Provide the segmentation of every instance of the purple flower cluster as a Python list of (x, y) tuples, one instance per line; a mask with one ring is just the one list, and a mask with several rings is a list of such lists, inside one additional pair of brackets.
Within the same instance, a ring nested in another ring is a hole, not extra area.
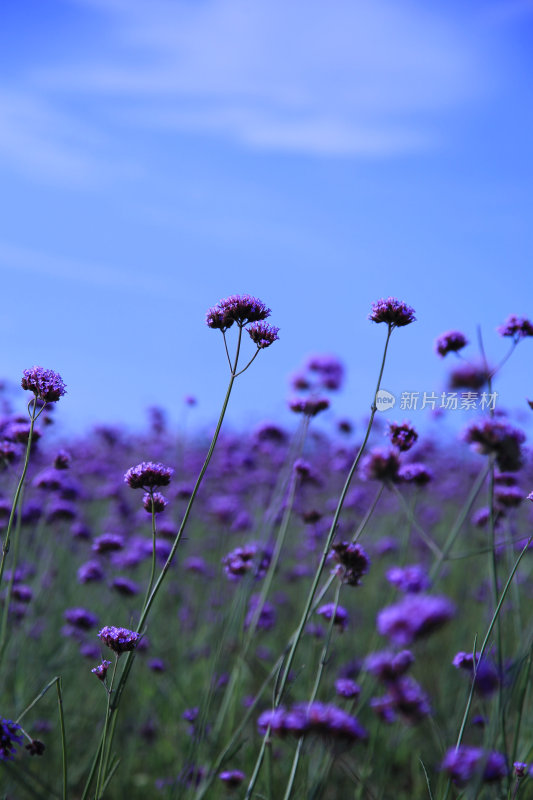
[(499, 752), (486, 752), (481, 748), (464, 745), (448, 750), (442, 762), (441, 767), (458, 786), (465, 786), (477, 773), (483, 782), (491, 782), (500, 780), (507, 776), (508, 772), (505, 757)]
[(385, 449), (383, 448), (374, 448), (364, 457), (361, 467), (361, 473), (364, 478), (368, 480), (378, 480), (384, 482), (397, 482), (400, 467), (400, 463), (398, 451), (394, 448)]
[(414, 594), (428, 589), (430, 585), (430, 581), (426, 571), (421, 565), (416, 564), (402, 567), (398, 566), (394, 566), (388, 569), (386, 573), (386, 577), (389, 582), (404, 593), (410, 593)]
[(322, 411), (326, 410), (330, 407), (330, 402), (327, 398), (321, 397), (310, 397), (306, 398), (295, 398), (289, 402), (289, 409), (296, 413), (301, 413), (309, 417), (313, 417)]
[(382, 651), (370, 654), (364, 662), (364, 669), (375, 677), (386, 686), (387, 692), (383, 695), (372, 699), (370, 704), (376, 714), (388, 723), (394, 722), (399, 714), (406, 721), (410, 723), (417, 723), (432, 712), (428, 697), (419, 684), (412, 678), (405, 675), (414, 661), (413, 654), (407, 649), (395, 654), (389, 651)]
[(46, 403), (58, 401), (66, 392), (65, 385), (60, 375), (52, 370), (48, 370), (38, 366), (34, 366), (33, 368), (24, 370), (21, 384), (22, 388), (33, 392), (38, 399)]
[(401, 424), (397, 423), (390, 423), (388, 431), (389, 439), (392, 445), (402, 452), (405, 452), (411, 449), (418, 439), (418, 434), (414, 428), (407, 422)]
[(124, 477), (125, 482), (133, 489), (142, 488), (146, 490), (150, 490), (158, 487), (165, 486), (169, 484), (174, 471), (173, 469), (160, 463), (148, 462), (143, 462), (129, 469), (126, 473)]
[(264, 712), (260, 715), (257, 722), (259, 733), (263, 735), (269, 729), (272, 734), (281, 737), (288, 735), (299, 736), (315, 734), (328, 740), (339, 740), (349, 742), (357, 741), (367, 738), (367, 733), (357, 719), (345, 711), (331, 704), (315, 701), (309, 704), (303, 703), (295, 704), (288, 710), (282, 707)]
[(279, 340), (278, 332), (280, 327), (276, 327), (264, 322), (256, 322), (246, 329), (252, 341), (256, 344), (259, 349), (265, 349), (275, 342), (274, 341)]
[[(500, 683), (496, 667), (491, 660), (486, 657), (480, 660), (480, 653), (477, 651), (475, 661), (475, 689), (477, 693), (483, 697), (488, 697), (497, 689)], [(457, 653), (452, 662), (454, 667), (465, 671), (474, 677), (474, 653), (462, 652)]]
[(473, 445), (478, 452), (485, 455), (494, 454), (499, 468), (504, 471), (512, 472), (520, 469), (522, 462), (521, 446), (526, 437), (522, 431), (501, 420), (488, 418), (478, 422), (471, 423), (462, 436), (466, 442)]
[(20, 732), (21, 728), (17, 723), (5, 718), (0, 718), (0, 760), (7, 761), (12, 760), (16, 751), (16, 745), (21, 745), (23, 741), (23, 737)]
[(414, 309), (403, 302), (391, 297), (385, 299), (381, 299), (372, 304), (371, 312), (368, 317), (372, 321), (379, 323), (386, 323), (392, 328), (405, 326), (416, 320)]
[(380, 611), (377, 618), (377, 627), (380, 634), (386, 636), (393, 642), (401, 646), (411, 645), (417, 639), (424, 637), (438, 629), (454, 617), (455, 611), (454, 605), (447, 597), (422, 594), (409, 594), (400, 602), (387, 607)]
[(107, 672), (110, 666), (111, 666), (111, 662), (107, 660), (103, 660), (97, 667), (91, 669), (91, 671), (100, 681), (104, 682), (106, 678)]
[(519, 317), (514, 315), (510, 315), (506, 322), (496, 330), (503, 337), (512, 337), (517, 342), (523, 338), (533, 336), (533, 323), (528, 319), (524, 317)]
[(451, 352), (457, 352), (463, 348), (469, 343), (464, 334), (458, 331), (449, 331), (438, 337), (435, 344), (435, 349), (438, 355), (444, 357)]
[(249, 323), (254, 323), (264, 320), (271, 315), (271, 311), (262, 301), (250, 295), (233, 295), (225, 299), (220, 300), (216, 305), (208, 310), (206, 317), (206, 324), (213, 329), (219, 329), (224, 332), (228, 329), (235, 323), (241, 327)]
[(370, 565), (370, 560), (366, 552), (361, 545), (344, 541), (333, 545), (332, 550), (332, 558), (338, 565), (335, 570), (336, 574), (341, 578), (343, 583), (352, 586), (359, 586), (362, 577), (368, 572)]
[(319, 607), (316, 612), (320, 616), (329, 621), (333, 618), (333, 624), (339, 627), (340, 631), (343, 632), (348, 624), (348, 612), (344, 607), (334, 603), (328, 603)]
[(248, 544), (236, 548), (225, 556), (222, 561), (226, 575), (232, 580), (238, 580), (248, 573), (253, 572), (256, 578), (260, 578), (264, 577), (270, 563), (271, 555), (269, 551), (263, 551), (260, 555), (259, 563), (257, 557), (260, 551), (257, 545), (253, 544)]
[(122, 627), (106, 626), (98, 633), (98, 637), (111, 649), (119, 655), (128, 651), (134, 650), (140, 639), (140, 634)]

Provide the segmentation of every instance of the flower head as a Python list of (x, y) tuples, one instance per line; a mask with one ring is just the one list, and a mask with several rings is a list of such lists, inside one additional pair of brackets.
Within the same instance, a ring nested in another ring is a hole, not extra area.
[(274, 341), (279, 340), (278, 333), (280, 329), (265, 322), (254, 322), (247, 330), (249, 336), (259, 349), (264, 349), (270, 346)]
[(259, 299), (249, 295), (233, 295), (225, 299), (220, 300), (216, 305), (208, 310), (206, 317), (206, 323), (210, 328), (219, 329), (224, 332), (232, 326), (235, 321), (241, 327), (251, 322), (258, 322), (263, 320), (270, 316), (271, 311)]
[(21, 727), (16, 723), (10, 720), (4, 718), (0, 718), (0, 760), (13, 760), (13, 757), (16, 751), (16, 745), (21, 745), (23, 741), (23, 735), (18, 731), (21, 731)]
[(377, 625), (379, 633), (386, 636), (393, 642), (402, 646), (409, 645), (417, 639), (427, 635), (441, 627), (453, 617), (455, 613), (454, 604), (445, 596), (434, 596), (420, 593), (418, 594), (409, 594), (399, 603), (386, 607), (378, 614)]
[(245, 773), (239, 770), (225, 770), (219, 774), (220, 781), (223, 781), (228, 788), (237, 788), (242, 783), (245, 778)]
[(126, 473), (124, 477), (125, 482), (132, 488), (136, 489), (138, 488), (151, 489), (169, 484), (174, 471), (173, 469), (160, 463), (148, 462), (143, 462), (129, 469)]
[(34, 366), (33, 368), (24, 370), (21, 384), (22, 388), (33, 392), (37, 398), (45, 402), (57, 402), (66, 392), (65, 385), (60, 375), (52, 370), (47, 370), (39, 366)]
[(341, 631), (344, 631), (348, 622), (348, 613), (345, 608), (339, 605), (336, 606), (335, 603), (326, 603), (317, 609), (316, 613), (321, 616), (330, 621), (333, 617), (333, 623), (339, 627)]
[(101, 664), (96, 667), (91, 669), (91, 671), (101, 682), (105, 681), (108, 669), (111, 665), (111, 662), (107, 660), (102, 660)]
[(512, 337), (517, 342), (523, 338), (533, 336), (533, 323), (528, 319), (524, 317), (518, 317), (511, 314), (505, 323), (497, 329), (498, 333), (503, 337)]
[(435, 349), (438, 355), (442, 357), (446, 356), (449, 352), (457, 352), (463, 348), (469, 343), (464, 334), (458, 331), (449, 331), (438, 337), (435, 343)]
[(464, 431), (463, 438), (467, 443), (472, 444), (479, 453), (486, 455), (494, 454), (499, 468), (504, 471), (515, 471), (519, 469), (522, 463), (521, 445), (525, 440), (525, 434), (520, 430), (513, 427), (504, 421), (488, 418), (478, 422), (474, 422)]
[(389, 430), (388, 432), (390, 441), (393, 446), (398, 448), (400, 451), (405, 452), (411, 449), (418, 439), (418, 434), (416, 431), (407, 421), (401, 424), (397, 423), (389, 423)]
[(112, 650), (119, 655), (124, 652), (134, 650), (140, 639), (140, 634), (124, 628), (111, 626), (106, 626), (98, 633), (98, 637)]
[(342, 582), (351, 586), (355, 586), (359, 585), (361, 578), (368, 572), (370, 565), (370, 560), (366, 552), (361, 545), (344, 541), (333, 545), (333, 559), (339, 564), (335, 571), (342, 578)]
[(155, 492), (151, 493), (147, 492), (143, 497), (143, 508), (149, 513), (160, 513), (166, 508), (168, 501), (161, 492)]
[(372, 321), (379, 323), (384, 322), (388, 324), (391, 328), (405, 326), (416, 320), (414, 309), (403, 302), (391, 297), (385, 299), (381, 299), (372, 304), (372, 310), (368, 317)]
[(460, 786), (466, 785), (476, 773), (481, 772), (481, 777), (484, 782), (499, 780), (507, 775), (507, 768), (505, 758), (502, 754), (495, 752), (487, 753), (481, 748), (463, 745), (448, 750), (440, 768), (447, 773), (452, 780)]

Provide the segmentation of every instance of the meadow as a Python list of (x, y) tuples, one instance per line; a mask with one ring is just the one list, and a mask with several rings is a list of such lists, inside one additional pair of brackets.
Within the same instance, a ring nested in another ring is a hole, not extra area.
[[(292, 381), (294, 425), (290, 431), (271, 419), (249, 431), (225, 429), (224, 416), (234, 383), (245, 369), (259, 370), (270, 346), (282, 346), (265, 304), (244, 294), (220, 301), (206, 316), (215, 340), (213, 357), (228, 358), (228, 389), (212, 440), (195, 431), (172, 431), (161, 408), (151, 409), (145, 431), (135, 432), (103, 424), (81, 437), (61, 436), (61, 400), (68, 377), (37, 366), (23, 370), (19, 401), (12, 408), (4, 392), (0, 433), (0, 517), (2, 521), (0, 659), (2, 710), (0, 720), (0, 797), (9, 800), (156, 798), (192, 800), (227, 798), (388, 800), (533, 797), (533, 710), (530, 690), (533, 636), (532, 614), (533, 465), (525, 434), (504, 410), (490, 402), (501, 369), (511, 369), (514, 348), (530, 346), (533, 326), (526, 318), (509, 317), (496, 334), (509, 340), (509, 360), (490, 368), (483, 352), (468, 357), (466, 335), (452, 330), (438, 339), (436, 354), (450, 370), (450, 390), (461, 403), (483, 398), (460, 437), (417, 432), (405, 411), (377, 414), (377, 402), (390, 339), (416, 320), (413, 309), (392, 297), (377, 301), (369, 311), (369, 335), (383, 338), (383, 361), (376, 365), (376, 386), (368, 386), (368, 419), (336, 419), (333, 400), (342, 386), (343, 365), (332, 357), (312, 356)], [(330, 427), (316, 425), (316, 418), (327, 411)]]

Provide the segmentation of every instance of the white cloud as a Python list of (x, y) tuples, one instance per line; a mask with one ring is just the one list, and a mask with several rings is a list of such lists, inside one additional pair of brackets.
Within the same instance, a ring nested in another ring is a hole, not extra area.
[(434, 132), (442, 128), (441, 119), (484, 92), (487, 65), (482, 41), (462, 29), (461, 23), (434, 13), (428, 5), (382, 0), (254, 0), (210, 0), (191, 2), (184, 0), (72, 0), (102, 15), (109, 43), (98, 50), (98, 59), (85, 56), (68, 68), (40, 70), (39, 81), (47, 92), (72, 91), (93, 97), (121, 98), (116, 114), (124, 122), (141, 121), (166, 129), (186, 130), (228, 137), (254, 148), (271, 148), (320, 154), (385, 155), (422, 148), (440, 139)]

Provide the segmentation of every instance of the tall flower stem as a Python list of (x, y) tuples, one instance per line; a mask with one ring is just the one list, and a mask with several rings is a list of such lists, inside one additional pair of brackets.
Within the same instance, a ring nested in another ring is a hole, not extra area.
[[(339, 579), (335, 595), (333, 609), (329, 623), (326, 638), (321, 653), (314, 684), (309, 701), (309, 707), (315, 701), (324, 669), (327, 662), (327, 657), (331, 640), (335, 619), (339, 603), (340, 593), (342, 587), (342, 583)], [(304, 740), (304, 736), (301, 736), (298, 741), (296, 751), (294, 756), (290, 774), (283, 800), (290, 800), (292, 790), (297, 771)]]
[(101, 796), (100, 790), (105, 777), (104, 773), (105, 769), (107, 736), (111, 711), (111, 700), (118, 662), (119, 654), (117, 653), (115, 657), (110, 685), (107, 691), (107, 703), (106, 714), (102, 736), (100, 752), (100, 758), (96, 785), (95, 800), (99, 800)]
[[(2, 546), (2, 554), (0, 562), (0, 587), (3, 578), (6, 560), (10, 547), (10, 541), (13, 524), (21, 496), (29, 464), (35, 421), (42, 412), (44, 405), (37, 411), (37, 397), (33, 397), (28, 404), (28, 411), (30, 418), (30, 424), (23, 468), (15, 493), (11, 509), (6, 532)], [(0, 660), (2, 659), (6, 642), (8, 618), (10, 599), (11, 595), (8, 591), (8, 596), (5, 598), (0, 629)]]
[[(225, 415), (236, 376), (243, 328), (239, 327), (239, 334), (234, 362), (233, 363), (229, 382), (219, 419), (207, 454), (190, 497), (181, 523), (166, 561), (142, 609), (137, 628), (142, 632), (155, 599), (168, 572), (173, 561), (201, 484), (214, 452)], [(127, 655), (123, 670), (118, 681), (115, 693), (109, 707), (109, 716), (111, 720), (109, 738), (108, 755), (110, 754), (117, 721), (118, 711), (123, 693), (134, 661), (135, 651), (130, 651)], [(107, 765), (107, 760), (102, 773), (102, 779), (104, 782)], [(103, 761), (107, 758), (103, 748), (100, 756)]]
[[(380, 370), (373, 398), (369, 420), (363, 441), (350, 469), (340, 496), (319, 564), (315, 574), (299, 624), (290, 649), (274, 699), (274, 709), (280, 705), (297, 649), (310, 613), (316, 591), (333, 541), (336, 533), (336, 529), (346, 496), (354, 474), (359, 464), (369, 438), (377, 406), (376, 400), (380, 387), (383, 374), (390, 337), (394, 326), (389, 324)], [(260, 772), (266, 746), (270, 733), (269, 726), (264, 735), (261, 747), (244, 800), (250, 800)]]
[(152, 541), (152, 549), (151, 572), (149, 581), (143, 603), (143, 611), (146, 606), (152, 590), (155, 575), (156, 563), (156, 514), (154, 505), (153, 490), (151, 488), (149, 492), (151, 503), (151, 519)]

